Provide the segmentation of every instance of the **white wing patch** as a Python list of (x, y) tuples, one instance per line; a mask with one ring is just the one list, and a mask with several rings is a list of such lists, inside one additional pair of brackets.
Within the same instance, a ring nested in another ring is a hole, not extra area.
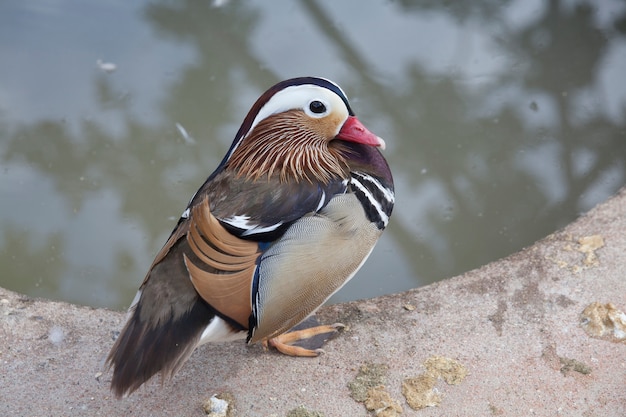
[(275, 224), (269, 226), (261, 227), (257, 225), (256, 227), (246, 230), (243, 234), (242, 232), (242, 236), (247, 236), (260, 233), (264, 233), (273, 231), (280, 227), (283, 223), (282, 221)]
[(232, 226), (239, 229), (247, 230), (258, 225), (250, 224), (250, 217), (247, 215), (236, 215), (227, 218), (221, 219), (221, 221), (227, 223)]
[(237, 215), (226, 218), (220, 220), (225, 223), (233, 227), (244, 231), (241, 236), (248, 236), (256, 234), (271, 232), (283, 225), (283, 221), (267, 226), (261, 226), (257, 223), (250, 221), (250, 216), (246, 215)]

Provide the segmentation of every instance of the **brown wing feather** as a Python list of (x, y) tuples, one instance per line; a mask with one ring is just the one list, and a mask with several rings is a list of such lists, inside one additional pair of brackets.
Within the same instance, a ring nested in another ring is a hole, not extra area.
[(181, 222), (172, 233), (165, 244), (157, 254), (150, 267), (143, 282), (141, 287), (143, 287), (150, 276), (150, 273), (155, 266), (165, 258), (172, 248), (176, 242), (187, 234), (189, 229), (189, 224), (188, 220), (184, 220), (186, 221)]
[(195, 258), (185, 255), (184, 260), (192, 283), (202, 298), (218, 311), (241, 324), (244, 328), (248, 328), (248, 320), (252, 310), (251, 293), (251, 286), (256, 267), (256, 261), (260, 253), (257, 243), (240, 239), (230, 234), (210, 212), (208, 198), (192, 209), (187, 236), (187, 240)]

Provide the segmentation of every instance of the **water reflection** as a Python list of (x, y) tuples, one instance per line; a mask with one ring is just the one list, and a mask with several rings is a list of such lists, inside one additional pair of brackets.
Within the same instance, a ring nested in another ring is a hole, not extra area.
[[(265, 88), (282, 78), (312, 73), (337, 80), (347, 92), (359, 117), (373, 130), (388, 140), (386, 155), (397, 179), (398, 204), (390, 228), (360, 275), (335, 297), (335, 301), (403, 290), (457, 274), (519, 250), (575, 218), (624, 184), (626, 155), (626, 42), (626, 7), (620, 2), (543, 2), (513, 1), (350, 3), (325, 1), (279, 2), (227, 2), (219, 7), (206, 2), (151, 2), (102, 6), (75, 0), (37, 8), (16, 1), (0, 5), (0, 46), (7, 58), (0, 68), (0, 285), (32, 294), (100, 306), (126, 307), (156, 251), (165, 240), (188, 199), (222, 157), (248, 107)], [(95, 65), (97, 58), (115, 62), (117, 71), (106, 74)], [(197, 141), (192, 144), (179, 133), (178, 123)]]

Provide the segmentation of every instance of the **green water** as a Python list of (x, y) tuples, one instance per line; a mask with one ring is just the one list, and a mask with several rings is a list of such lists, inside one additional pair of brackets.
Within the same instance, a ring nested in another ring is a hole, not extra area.
[[(33, 295), (97, 306), (125, 308), (192, 194), (219, 163), (250, 105), (267, 87), (284, 78), (318, 74), (341, 84), (363, 124), (387, 140), (386, 156), (395, 175), (398, 201), (390, 225), (365, 267), (332, 301), (341, 301), (400, 291), (453, 276), (510, 254), (560, 228), (616, 191), (626, 180), (626, 4), (620, 1), (544, 2), (529, 0), (449, 2), (300, 1), (183, 1), (103, 2), (76, 0), (54, 2), (10, 0), (0, 3), (0, 286)], [(115, 71), (107, 72), (107, 63), (115, 64)]]

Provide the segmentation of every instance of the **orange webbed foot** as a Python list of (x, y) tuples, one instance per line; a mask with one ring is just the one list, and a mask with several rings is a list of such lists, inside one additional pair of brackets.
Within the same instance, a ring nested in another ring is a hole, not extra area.
[(317, 345), (321, 346), (331, 337), (345, 327), (342, 323), (336, 323), (332, 325), (322, 325), (304, 329), (291, 331), (264, 341), (263, 344), (265, 347), (272, 346), (282, 353), (290, 356), (307, 357), (316, 357), (325, 351), (319, 347), (311, 348), (295, 345), (293, 344), (303, 341), (307, 341), (318, 336), (329, 335), (326, 337), (321, 337), (321, 343), (317, 340)]

